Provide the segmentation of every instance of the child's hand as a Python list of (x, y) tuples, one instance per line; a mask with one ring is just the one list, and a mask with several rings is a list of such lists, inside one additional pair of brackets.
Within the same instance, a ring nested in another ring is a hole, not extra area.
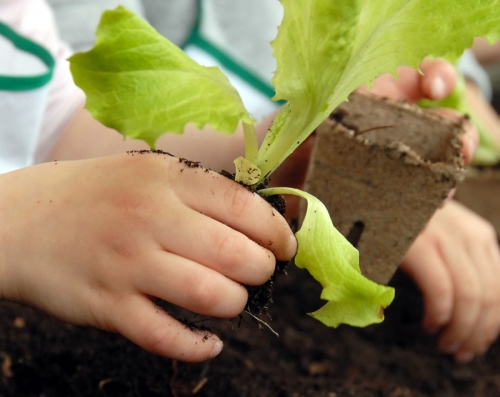
[(413, 244), (400, 267), (412, 276), (423, 293), (425, 304), (424, 328), (430, 332), (441, 330), (439, 338), (439, 347), (443, 352), (454, 354), (457, 361), (466, 362), (485, 352), (498, 336), (500, 328), (500, 253), (495, 231), (491, 225), (474, 213), (454, 201), (450, 201), (437, 211), (425, 229)]
[[(391, 74), (385, 74), (376, 79), (373, 83), (372, 92), (378, 95), (396, 100), (403, 100), (411, 103), (415, 103), (423, 99), (438, 100), (443, 99), (451, 93), (455, 87), (457, 79), (456, 70), (451, 64), (442, 59), (431, 60), (426, 58), (420, 66), (421, 73), (409, 67), (402, 67), (398, 68), (398, 80), (394, 79)], [(477, 131), (470, 122), (464, 119), (464, 124), (466, 131), (462, 137), (464, 161), (469, 163), (479, 143), (479, 136)], [(440, 108), (442, 109), (429, 109), (428, 111), (436, 112), (447, 118), (460, 120), (462, 117), (459, 113), (453, 110)], [(367, 86), (361, 86), (360, 90), (367, 90)]]
[(135, 153), (83, 161), (50, 163), (0, 175), (0, 296), (5, 299), (27, 303), (71, 323), (94, 326), (105, 330), (118, 332), (149, 351), (183, 361), (199, 361), (213, 357), (220, 352), (222, 344), (216, 336), (190, 330), (153, 304), (151, 298), (160, 298), (195, 312), (211, 316), (227, 318), (236, 316), (243, 310), (247, 300), (247, 291), (241, 284), (256, 285), (266, 282), (274, 270), (275, 258), (288, 261), (296, 252), (296, 240), (286, 222), (272, 207), (257, 195), (224, 177), (202, 168), (192, 168), (167, 155)]
[[(373, 83), (372, 90), (376, 94), (396, 100), (404, 100), (411, 103), (415, 103), (425, 98), (433, 100), (439, 100), (443, 99), (453, 91), (457, 80), (457, 76), (455, 68), (448, 62), (442, 59), (431, 60), (426, 58), (419, 68), (421, 73), (410, 67), (398, 67), (398, 80), (394, 79), (391, 74), (385, 74), (376, 79)], [(360, 88), (366, 90), (366, 85)]]

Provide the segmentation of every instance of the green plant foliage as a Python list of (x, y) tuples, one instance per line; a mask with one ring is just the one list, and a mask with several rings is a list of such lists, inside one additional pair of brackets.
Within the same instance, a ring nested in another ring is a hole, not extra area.
[(493, 0), (473, 0), (461, 1), (439, 0), (311, 0), (305, 1), (281, 0), (284, 7), (284, 17), (276, 38), (272, 44), (277, 62), (277, 69), (273, 82), (276, 88), (275, 99), (288, 101), (287, 117), (277, 127), (273, 126), (261, 147), (257, 164), (265, 177), (277, 167), (355, 89), (363, 84), (369, 84), (381, 74), (388, 73), (395, 75), (397, 67), (404, 65), (416, 68), (426, 56), (444, 57), (454, 64), (465, 49), (471, 47), (475, 36), (482, 36), (495, 43), (500, 37), (500, 2)]
[(201, 129), (208, 123), (215, 130), (229, 134), (233, 133), (241, 120), (247, 123), (253, 123), (244, 106), (238, 93), (218, 67), (204, 67), (197, 64), (179, 48), (156, 32), (148, 23), (120, 5), (117, 9), (104, 12), (97, 30), (95, 46), (88, 52), (75, 54), (70, 59), (70, 67), (76, 84), (85, 91), (87, 98), (87, 108), (97, 120), (131, 138), (142, 139), (153, 147), (159, 136), (166, 132), (182, 134), (187, 123), (192, 123)]
[(359, 266), (359, 253), (335, 228), (332, 223), (326, 207), (316, 198), (308, 193), (293, 188), (271, 188), (258, 191), (262, 195), (291, 194), (299, 196), (307, 200), (307, 211), (300, 230), (296, 234), (298, 242), (298, 250), (294, 263), (300, 268), (305, 268), (324, 287), (320, 297), (328, 302), (324, 306), (310, 315), (329, 326), (336, 327), (342, 323), (362, 327), (383, 321), (383, 310), (394, 300), (394, 288), (377, 284), (362, 276)]

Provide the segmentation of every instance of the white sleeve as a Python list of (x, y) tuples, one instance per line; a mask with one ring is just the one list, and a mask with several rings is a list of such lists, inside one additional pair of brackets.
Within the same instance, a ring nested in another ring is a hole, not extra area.
[(482, 66), (478, 63), (472, 51), (470, 50), (466, 50), (460, 59), (457, 66), (459, 71), (467, 78), (475, 82), (480, 89), (484, 97), (490, 102), (492, 98), (492, 85), (489, 76)]
[(49, 93), (44, 117), (35, 154), (35, 162), (42, 162), (46, 160), (52, 148), (59, 138), (65, 127), (76, 113), (84, 106), (85, 96), (83, 92), (74, 84), (67, 59), (71, 52), (67, 46), (60, 42), (59, 47), (55, 55), (56, 65), (52, 81), (50, 82)]
[(39, 44), (48, 50), (56, 61), (56, 65), (53, 77), (49, 85), (49, 94), (46, 104), (44, 116), (36, 148), (35, 161), (39, 162), (44, 160), (59, 137), (63, 129), (78, 109), (83, 105), (85, 98), (83, 93), (73, 82), (67, 58), (70, 54), (69, 48), (60, 40), (51, 9), (45, 0), (1, 0), (0, 5), (0, 20), (22, 35)]

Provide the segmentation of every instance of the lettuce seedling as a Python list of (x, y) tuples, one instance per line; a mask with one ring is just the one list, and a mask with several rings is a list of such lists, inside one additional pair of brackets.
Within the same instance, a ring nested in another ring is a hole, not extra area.
[[(446, 0), (282, 0), (284, 16), (276, 39), (271, 43), (278, 66), (272, 81), (277, 91), (274, 99), (286, 102), (275, 119), (262, 145), (258, 147), (253, 120), (246, 110), (237, 92), (218, 68), (200, 66), (141, 19), (123, 7), (104, 13), (98, 28), (95, 47), (88, 52), (76, 54), (70, 58), (71, 68), (75, 81), (87, 94), (87, 107), (97, 120), (129, 137), (143, 139), (152, 147), (163, 132), (182, 133), (186, 124), (191, 123), (200, 128), (208, 124), (215, 130), (228, 134), (233, 133), (239, 122), (243, 124), (245, 140), (245, 157), (236, 160), (236, 179), (254, 189), (274, 171), (354, 89), (363, 84), (369, 84), (384, 72), (396, 75), (396, 67), (406, 65), (416, 68), (425, 56), (443, 56), (454, 63), (466, 47), (471, 47), (474, 36), (482, 36), (494, 41), (498, 39), (500, 30), (500, 3), (493, 0), (470, 0), (461, 2)], [(306, 269), (323, 287), (321, 298), (328, 302), (311, 315), (329, 326), (335, 327), (342, 323), (359, 326), (382, 322), (384, 309), (392, 302), (395, 293), (392, 288), (376, 284), (361, 275), (357, 251), (334, 227), (324, 205), (308, 193), (285, 187), (260, 190), (260, 195), (294, 194), (307, 199), (308, 207), (303, 224), (297, 235), (299, 246), (295, 264)]]

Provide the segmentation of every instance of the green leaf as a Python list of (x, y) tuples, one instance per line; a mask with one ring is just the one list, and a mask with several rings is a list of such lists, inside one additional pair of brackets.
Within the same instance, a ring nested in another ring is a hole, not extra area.
[(214, 130), (229, 134), (235, 131), (240, 120), (250, 124), (255, 122), (248, 114), (238, 93), (229, 82), (226, 76), (216, 67), (204, 67), (197, 64), (180, 49), (157, 32), (146, 22), (122, 6), (103, 14), (96, 35), (96, 44), (90, 51), (76, 54), (70, 58), (70, 67), (76, 84), (83, 89), (87, 96), (87, 108), (97, 120), (131, 138), (145, 140), (152, 148), (159, 136), (166, 132), (182, 133), (187, 123), (193, 123), (200, 129), (209, 123)]
[(258, 191), (263, 195), (286, 194), (293, 194), (306, 199), (308, 204), (306, 215), (301, 228), (296, 234), (298, 242), (298, 251), (294, 261), (298, 267), (307, 269), (310, 273), (323, 287), (321, 298), (327, 301), (324, 306), (310, 315), (329, 326), (336, 327), (341, 323), (361, 327), (382, 322), (384, 318), (383, 311), (394, 299), (394, 288), (380, 285), (364, 277), (360, 272), (358, 252), (335, 228), (332, 223), (326, 207), (316, 198), (308, 193), (293, 188), (270, 188)]
[(426, 99), (419, 102), (418, 105), (424, 108), (450, 108), (455, 110), (464, 115), (468, 116), (478, 131), (479, 135), (479, 145), (471, 162), (472, 165), (479, 166), (491, 166), (497, 164), (500, 160), (500, 149), (493, 140), (491, 132), (486, 128), (481, 120), (470, 107), (467, 102), (466, 95), (466, 86), (464, 77), (457, 71), (458, 75), (457, 83), (453, 91), (447, 97), (442, 100), (436, 101)]
[(454, 63), (466, 48), (471, 46), (475, 36), (484, 36), (492, 43), (500, 37), (500, 2), (493, 0), (473, 0), (461, 1), (439, 0), (281, 0), (284, 7), (284, 17), (276, 38), (272, 44), (277, 62), (277, 69), (273, 81), (276, 88), (275, 100), (285, 100), (289, 102), (288, 116), (278, 127), (273, 126), (260, 150), (258, 164), (265, 178), (355, 89), (363, 84), (369, 84), (377, 77), (384, 73), (395, 73), (398, 66), (406, 65), (416, 68), (426, 56), (446, 58)]
[(248, 186), (252, 186), (259, 182), (260, 177), (261, 173), (260, 169), (258, 168), (252, 163), (243, 157), (239, 157), (234, 160), (235, 168), (236, 168), (235, 181), (241, 183)]

